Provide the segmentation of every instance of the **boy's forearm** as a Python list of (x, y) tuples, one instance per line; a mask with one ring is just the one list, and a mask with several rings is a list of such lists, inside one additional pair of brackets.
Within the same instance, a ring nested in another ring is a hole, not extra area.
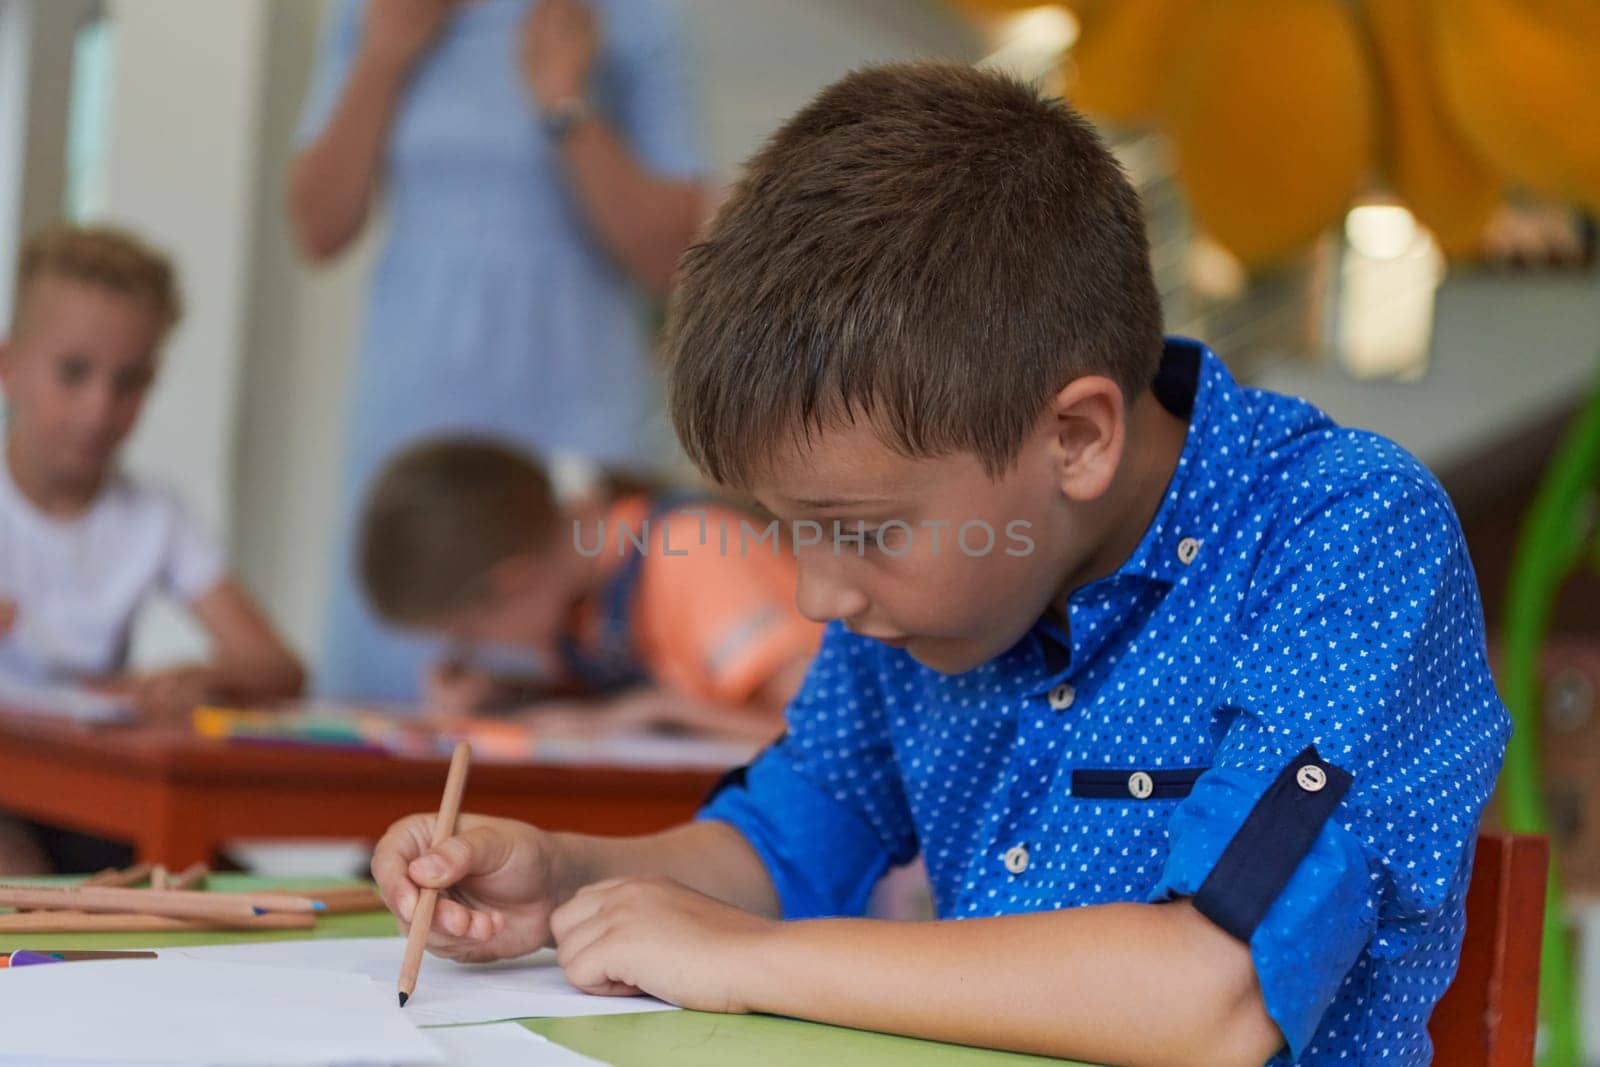
[(265, 702), (295, 699), (303, 694), (305, 675), (304, 670), (296, 659), (287, 656), (248, 664), (224, 664), (208, 668), (209, 674), (208, 687), (227, 699)]
[(560, 858), (557, 880), (563, 902), (583, 886), (611, 878), (665, 876), (743, 910), (769, 918), (781, 918), (781, 908), (773, 883), (762, 861), (737, 830), (722, 822), (697, 821), (645, 836), (623, 838), (573, 834), (554, 834)]
[(921, 923), (868, 920), (820, 920), (782, 924), (749, 955), (738, 985), (748, 991), (747, 1010), (959, 1043), (1094, 1061), (1130, 1064), (1263, 1064), (1282, 1042), (1263, 1007), (1248, 950), (1184, 903), (1165, 905), (1118, 904), (997, 918)]

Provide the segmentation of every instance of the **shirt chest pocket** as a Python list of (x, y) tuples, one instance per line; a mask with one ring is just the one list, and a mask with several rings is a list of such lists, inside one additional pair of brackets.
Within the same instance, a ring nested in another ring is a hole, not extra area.
[(1180, 799), (1189, 795), (1195, 782), (1208, 768), (1170, 768), (1142, 769), (1124, 768), (1082, 768), (1071, 771), (1071, 796), (1080, 799), (1104, 799), (1146, 801)]

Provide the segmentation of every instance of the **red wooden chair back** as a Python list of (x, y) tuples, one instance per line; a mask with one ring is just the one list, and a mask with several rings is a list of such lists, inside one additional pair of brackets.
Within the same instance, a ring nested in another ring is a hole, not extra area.
[(1549, 858), (1549, 842), (1542, 836), (1485, 832), (1479, 837), (1466, 905), (1466, 932), (1457, 975), (1434, 1011), (1429, 1025), (1437, 1064), (1452, 1067), (1524, 1067), (1533, 1063), (1536, 1028), (1541, 944)]

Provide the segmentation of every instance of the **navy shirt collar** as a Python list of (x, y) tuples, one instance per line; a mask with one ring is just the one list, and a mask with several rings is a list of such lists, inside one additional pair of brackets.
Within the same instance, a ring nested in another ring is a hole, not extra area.
[(1130, 557), (1106, 580), (1130, 575), (1171, 586), (1194, 561), (1184, 562), (1183, 542), (1192, 539), (1203, 554), (1208, 535), (1216, 533), (1220, 499), (1238, 490), (1236, 471), (1249, 449), (1251, 428), (1241, 389), (1221, 360), (1204, 344), (1186, 338), (1168, 337), (1153, 388), (1159, 400), (1173, 413), (1190, 417), (1185, 443), (1157, 513)]

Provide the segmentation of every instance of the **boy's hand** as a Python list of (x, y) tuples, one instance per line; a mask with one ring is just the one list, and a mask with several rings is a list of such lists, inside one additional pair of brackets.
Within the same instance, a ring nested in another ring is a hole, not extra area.
[(638, 699), (633, 693), (614, 698), (599, 700), (548, 700), (532, 706), (520, 713), (517, 718), (538, 736), (556, 738), (598, 738), (643, 733), (671, 721), (661, 713), (658, 702)]
[(0, 600), (0, 638), (8, 634), (16, 621), (18, 612), (16, 603), (8, 600)]
[(516, 957), (535, 951), (550, 944), (550, 917), (557, 904), (556, 848), (550, 835), (519, 821), (466, 814), (459, 817), (456, 835), (430, 849), (435, 814), (410, 815), (393, 824), (375, 848), (371, 871), (390, 910), (407, 930), (422, 886), (441, 890), (426, 948), (439, 956), (470, 962)]
[(214, 670), (201, 665), (187, 665), (113, 677), (91, 686), (94, 691), (127, 700), (143, 721), (163, 725), (185, 725), (195, 708), (215, 699)]
[(571, 985), (590, 994), (633, 995), (643, 992), (691, 1010), (738, 1013), (750, 1010), (741, 1000), (750, 966), (761, 957), (764, 944), (782, 924), (735, 908), (666, 878), (606, 880), (581, 889), (554, 913), (550, 923), (558, 946), (558, 959)]
[(432, 663), (424, 673), (422, 698), (426, 712), (451, 716), (471, 715), (492, 703), (500, 688), (491, 676), (456, 661), (446, 660)]

